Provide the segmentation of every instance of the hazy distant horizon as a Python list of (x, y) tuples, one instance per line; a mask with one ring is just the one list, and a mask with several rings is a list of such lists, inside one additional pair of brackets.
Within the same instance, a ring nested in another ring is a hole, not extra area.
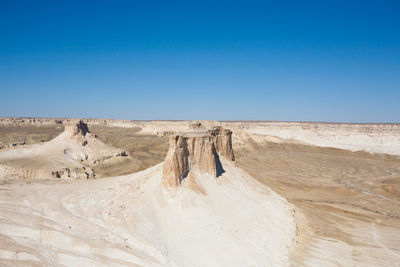
[(130, 120), (221, 120), (238, 121), (251, 120), (336, 122), (353, 123), (399, 123), (400, 105), (400, 3), (392, 1), (322, 1), (289, 1), (284, 3), (249, 1), (188, 2), (88, 1), (2, 1), (0, 5), (0, 116), (13, 117), (96, 118), (110, 118)]
[(141, 122), (141, 121), (145, 122), (150, 121), (174, 121), (178, 122), (183, 121), (208, 121), (231, 122), (269, 122), (274, 123), (272, 122), (281, 123), (279, 122), (286, 123), (317, 123), (324, 124), (322, 123), (331, 124), (387, 124), (391, 124), (395, 125), (400, 124), (400, 122), (357, 122), (335, 121), (295, 121), (273, 120), (217, 120), (201, 119), (197, 120), (189, 119), (129, 119), (107, 118), (81, 117), (38, 117), (24, 116), (20, 117), (10, 116), (0, 116), (0, 119), (43, 119), (56, 120), (58, 119), (62, 120), (66, 119), (77, 120), (107, 120), (136, 121)]

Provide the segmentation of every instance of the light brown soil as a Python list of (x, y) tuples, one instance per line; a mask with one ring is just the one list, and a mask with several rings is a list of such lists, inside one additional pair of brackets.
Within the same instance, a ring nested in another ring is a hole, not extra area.
[[(131, 158), (122, 158), (109, 160), (103, 164), (96, 166), (94, 169), (98, 178), (102, 177), (117, 176), (136, 172), (153, 166), (163, 161), (168, 150), (168, 137), (160, 137), (152, 135), (138, 135), (139, 128), (110, 127), (95, 125), (89, 125), (89, 130), (105, 143), (114, 147), (123, 149), (130, 153)], [(50, 141), (64, 131), (64, 125), (48, 125), (44, 126), (16, 126), (10, 127), (0, 126), (0, 145), (6, 145), (24, 142), (27, 144), (31, 144)], [(12, 164), (16, 166), (22, 165), (27, 168), (35, 163), (33, 158), (29, 161), (21, 162), (21, 164)]]
[(0, 126), (0, 145), (6, 145), (14, 143), (19, 143), (24, 142), (27, 144), (31, 144), (50, 141), (64, 131), (64, 125), (47, 125), (45, 126)]
[(122, 175), (135, 172), (146, 169), (163, 161), (168, 150), (168, 137), (160, 137), (152, 135), (138, 135), (137, 133), (141, 128), (134, 128), (110, 127), (93, 125), (95, 126), (89, 126), (92, 133), (96, 134), (100, 140), (109, 145), (118, 148), (126, 150), (131, 156), (133, 158), (138, 160), (141, 166), (137, 166), (134, 164), (130, 165), (130, 162), (118, 162), (118, 164), (110, 164), (101, 166), (101, 168), (95, 168), (95, 172), (103, 176), (113, 176)]
[[(250, 140), (243, 150), (236, 151), (237, 164), (254, 178), (270, 187), (289, 201), (305, 216), (303, 224), (299, 226), (299, 237), (300, 243), (293, 254), (294, 263), (303, 264), (307, 254), (319, 254), (326, 263), (330, 262), (328, 258), (324, 258), (315, 246), (315, 240), (335, 240), (331, 242), (343, 242), (351, 246), (365, 247), (365, 249), (356, 249), (349, 247), (363, 262), (368, 256), (367, 248), (377, 247), (383, 250), (388, 249), (394, 256), (399, 255), (400, 238), (394, 239), (379, 237), (379, 232), (391, 231), (393, 236), (400, 236), (400, 158), (388, 155), (353, 152), (331, 148), (325, 148), (292, 144), (278, 144), (272, 143), (256, 144)], [(376, 241), (375, 231), (380, 240)], [(382, 265), (385, 261), (376, 261)], [(331, 249), (327, 247), (320, 249)]]

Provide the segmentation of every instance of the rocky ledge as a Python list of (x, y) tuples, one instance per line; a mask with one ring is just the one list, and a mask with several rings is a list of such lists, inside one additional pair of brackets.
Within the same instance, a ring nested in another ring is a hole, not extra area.
[(215, 177), (217, 177), (224, 172), (222, 165), (219, 158), (221, 156), (229, 160), (234, 161), (234, 153), (232, 147), (232, 131), (218, 127), (214, 127), (210, 129), (205, 129), (199, 126), (194, 129), (195, 130), (172, 136), (169, 141), (170, 145), (168, 153), (164, 162), (163, 173), (163, 185), (167, 187), (176, 187), (180, 185), (183, 179), (187, 177), (191, 171), (197, 171), (201, 173), (207, 173)]
[(88, 125), (81, 120), (74, 122), (65, 124), (65, 132), (72, 136), (80, 135), (84, 137), (85, 137), (87, 133), (91, 133), (90, 132), (88, 128)]

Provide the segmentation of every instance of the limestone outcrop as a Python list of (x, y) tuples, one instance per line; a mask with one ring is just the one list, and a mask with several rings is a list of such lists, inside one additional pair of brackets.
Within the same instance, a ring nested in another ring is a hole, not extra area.
[(82, 179), (95, 179), (95, 173), (92, 168), (86, 167), (85, 166), (73, 168), (62, 168), (58, 170), (42, 169), (37, 169), (17, 168), (10, 166), (0, 164), (0, 179), (6, 178), (7, 179), (29, 179), (52, 178), (59, 178)]
[(169, 145), (169, 150), (164, 163), (163, 174), (163, 185), (167, 186), (174, 187), (178, 186), (182, 179), (188, 175), (189, 169), (189, 151), (187, 142), (187, 138), (182, 137), (184, 136), (175, 135), (170, 138)]
[(29, 179), (52, 178), (91, 179), (96, 177), (95, 168), (110, 160), (114, 162), (118, 161), (120, 157), (130, 157), (126, 151), (109, 146), (99, 140), (94, 134), (90, 133), (88, 126), (83, 120), (77, 120), (66, 123), (64, 132), (49, 142), (29, 145), (15, 145), (0, 150), (0, 178), (24, 178)]
[(63, 152), (66, 157), (77, 162), (81, 162), (88, 166), (94, 166), (106, 160), (117, 157), (124, 157), (129, 155), (126, 151), (106, 146), (105, 144), (98, 140), (96, 136), (92, 134), (89, 130), (88, 125), (81, 120), (76, 122), (65, 124), (65, 130), (63, 134), (68, 141), (68, 145), (64, 148)]
[(81, 120), (78, 121), (80, 122), (74, 123), (69, 123), (65, 125), (65, 132), (73, 136), (78, 135), (86, 136), (86, 134), (90, 132), (88, 128), (88, 125)]
[(220, 155), (225, 157), (225, 158), (230, 160), (233, 161), (235, 160), (234, 153), (232, 147), (232, 131), (228, 129), (225, 129), (219, 126), (210, 129), (210, 133), (213, 138), (214, 145), (216, 150)]
[(220, 127), (214, 127), (210, 129), (205, 129), (198, 126), (194, 130), (181, 134), (175, 135), (170, 138), (170, 145), (168, 153), (164, 162), (163, 173), (163, 185), (167, 187), (177, 187), (181, 183), (183, 179), (187, 177), (191, 171), (196, 171), (202, 173), (207, 173), (215, 177), (217, 177), (224, 172), (219, 157), (220, 156), (232, 161), (234, 160), (234, 153), (232, 148), (231, 131)]
[(192, 130), (199, 129), (201, 128), (204, 128), (200, 122), (194, 122), (192, 123), (191, 123), (189, 127), (191, 131)]

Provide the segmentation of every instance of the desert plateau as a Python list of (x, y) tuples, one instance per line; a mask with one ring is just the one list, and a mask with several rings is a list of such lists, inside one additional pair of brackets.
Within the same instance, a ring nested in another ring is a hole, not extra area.
[(400, 137), (400, 124), (336, 124), (322, 123), (195, 121), (130, 121), (81, 119), (1, 118), (0, 123), (0, 266), (398, 266), (400, 262), (400, 160), (399, 155)]
[(400, 1), (311, 0), (265, 1), (170, 1), (104, 0), (98, 1), (0, 0), (0, 267), (156, 267), (400, 267)]

